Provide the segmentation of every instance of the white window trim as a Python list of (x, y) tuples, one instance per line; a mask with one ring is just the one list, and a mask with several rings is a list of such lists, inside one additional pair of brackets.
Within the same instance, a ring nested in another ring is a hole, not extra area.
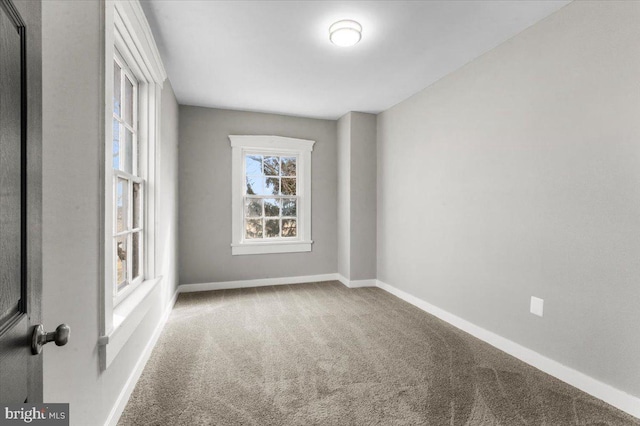
[[(232, 241), (231, 245), (232, 255), (243, 255), (277, 253), (309, 252), (313, 243), (311, 235), (311, 154), (315, 141), (278, 136), (252, 135), (230, 135), (232, 154)], [(245, 164), (244, 160), (245, 154), (258, 152), (291, 155), (297, 157), (297, 191), (301, 201), (298, 207), (298, 235), (296, 239), (248, 241), (244, 239), (244, 220), (243, 207)]]
[[(104, 149), (100, 165), (102, 184), (101, 246), (102, 250), (100, 274), (101, 291), (100, 334), (98, 341), (100, 350), (100, 367), (104, 370), (109, 366), (131, 336), (150, 308), (152, 299), (149, 295), (157, 288), (162, 278), (156, 275), (155, 260), (156, 210), (155, 206), (157, 190), (156, 166), (159, 159), (160, 133), (160, 100), (163, 83), (166, 78), (166, 73), (146, 18), (138, 0), (108, 0), (103, 3), (105, 7), (104, 14), (104, 104)], [(144, 190), (145, 202), (144, 222), (145, 232), (145, 261), (143, 267), (145, 280), (130, 288), (115, 297), (113, 281), (113, 197), (112, 162), (113, 60), (116, 48), (138, 80), (139, 85), (138, 98), (140, 104), (144, 103), (147, 107), (139, 110), (138, 127), (142, 173), (146, 181)]]

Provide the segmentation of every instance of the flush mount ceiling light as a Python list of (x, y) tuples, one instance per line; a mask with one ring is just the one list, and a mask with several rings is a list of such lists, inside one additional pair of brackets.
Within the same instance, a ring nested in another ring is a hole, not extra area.
[(351, 20), (340, 20), (331, 25), (329, 29), (330, 37), (330, 41), (337, 46), (344, 47), (352, 46), (358, 43), (361, 39), (362, 26), (358, 22)]

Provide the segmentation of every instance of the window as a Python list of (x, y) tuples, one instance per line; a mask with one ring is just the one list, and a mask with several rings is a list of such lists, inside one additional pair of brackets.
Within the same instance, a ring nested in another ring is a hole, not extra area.
[(311, 153), (314, 141), (274, 136), (241, 136), (231, 135), (233, 179), (232, 198), (233, 231), (232, 254), (236, 255), (311, 251)]
[(112, 204), (114, 218), (112, 226), (113, 234), (112, 251), (113, 284), (114, 294), (118, 298), (125, 290), (135, 288), (143, 279), (144, 237), (144, 220), (143, 213), (145, 209), (144, 187), (145, 183), (139, 161), (140, 151), (138, 145), (138, 82), (117, 51), (114, 58), (113, 107), (112, 177), (114, 202)]
[(102, 3), (105, 11), (104, 18), (104, 162), (101, 170), (104, 184), (103, 235), (104, 256), (102, 262), (99, 352), (101, 369), (108, 368), (147, 313), (155, 299), (149, 296), (161, 280), (155, 270), (156, 195), (159, 191), (155, 174), (157, 157), (156, 151), (159, 141), (161, 91), (166, 74), (146, 18), (139, 1), (116, 0)]
[(261, 239), (265, 240), (288, 239), (297, 237), (297, 205), (299, 201), (296, 188), (297, 182), (297, 157), (290, 157), (278, 156), (270, 154), (247, 153), (244, 155), (246, 188), (244, 196), (244, 239), (249, 240)]

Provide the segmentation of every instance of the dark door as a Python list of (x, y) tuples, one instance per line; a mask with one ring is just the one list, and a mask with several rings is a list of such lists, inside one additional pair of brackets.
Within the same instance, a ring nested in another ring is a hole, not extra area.
[(34, 326), (40, 323), (41, 299), (41, 119), (41, 1), (21, 1), (0, 0), (0, 403), (42, 402), (42, 355), (32, 355), (31, 343)]

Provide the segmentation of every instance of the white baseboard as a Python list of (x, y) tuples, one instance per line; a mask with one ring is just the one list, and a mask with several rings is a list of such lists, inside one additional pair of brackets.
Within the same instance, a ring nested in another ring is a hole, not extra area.
[(344, 285), (349, 288), (375, 287), (377, 286), (377, 279), (355, 280), (350, 280), (340, 274), (336, 274), (338, 275), (338, 280)]
[(577, 388), (637, 418), (640, 418), (640, 398), (636, 397), (597, 380), (585, 374), (575, 370), (512, 341), (480, 327), (414, 296), (381, 281), (377, 280), (378, 287), (427, 312), (503, 351), (548, 374)]
[(339, 280), (338, 273), (329, 274), (291, 277), (273, 278), (245, 280), (218, 282), (191, 284), (183, 284), (178, 287), (178, 292), (183, 293), (205, 291), (254, 287), (293, 284), (328, 281)]
[(137, 382), (140, 377), (149, 358), (159, 338), (179, 295), (179, 291), (176, 291), (166, 307), (154, 330), (152, 335), (140, 356), (131, 374), (120, 393), (105, 423), (105, 426), (116, 426), (134, 389)]

